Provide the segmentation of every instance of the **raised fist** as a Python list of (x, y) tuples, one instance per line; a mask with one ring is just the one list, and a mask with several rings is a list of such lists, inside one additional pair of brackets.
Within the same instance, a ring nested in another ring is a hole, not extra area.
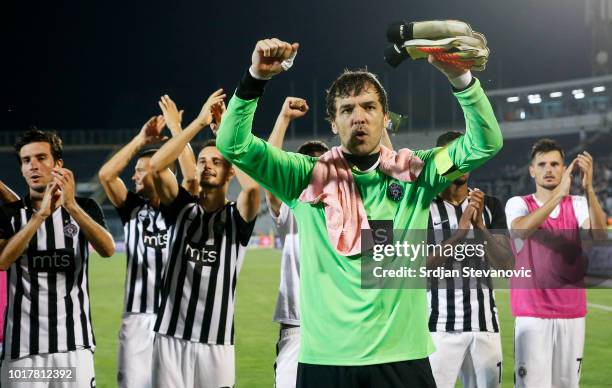
[(302, 117), (308, 112), (309, 108), (307, 104), (306, 100), (300, 98), (294, 97), (287, 97), (284, 102), (282, 108), (281, 113), (286, 119), (291, 120)]
[(275, 38), (258, 41), (252, 55), (252, 62), (250, 70), (257, 78), (265, 79), (269, 79), (284, 70), (286, 70), (290, 67), (299, 47), (298, 43), (290, 44)]

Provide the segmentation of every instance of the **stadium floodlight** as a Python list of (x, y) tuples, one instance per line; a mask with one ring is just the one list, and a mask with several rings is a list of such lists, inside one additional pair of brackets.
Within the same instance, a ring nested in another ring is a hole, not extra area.
[(552, 98), (558, 98), (563, 96), (563, 93), (561, 92), (551, 92), (549, 96)]
[(573, 91), (572, 89), (572, 93), (575, 97), (576, 94), (584, 94), (584, 93), (583, 89), (574, 89)]
[(592, 91), (595, 93), (598, 93), (603, 92), (607, 89), (606, 88), (605, 86), (595, 86), (597, 87), (593, 87)]
[(528, 102), (531, 104), (537, 104), (542, 102), (542, 100), (540, 94), (531, 94), (533, 95), (528, 95)]
[(575, 93), (574, 96), (575, 99), (583, 99), (585, 96), (585, 94), (583, 93)]
[(518, 102), (520, 99), (520, 97), (518, 96), (512, 96), (507, 98), (507, 102), (511, 103), (514, 102)]

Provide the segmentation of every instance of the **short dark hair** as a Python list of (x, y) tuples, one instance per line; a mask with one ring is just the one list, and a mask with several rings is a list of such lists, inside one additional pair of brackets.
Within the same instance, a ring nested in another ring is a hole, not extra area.
[(204, 144), (202, 148), (203, 149), (207, 147), (215, 147), (216, 149), (216, 139), (208, 139)]
[(138, 159), (145, 157), (151, 157), (160, 149), (156, 148), (151, 148), (143, 150), (142, 151), (138, 153), (137, 158)]
[[(148, 148), (138, 153), (136, 158), (137, 160), (141, 158), (150, 158), (160, 149), (158, 148)], [(177, 171), (176, 161), (173, 161), (168, 167), (172, 173), (176, 175)]]
[(542, 153), (546, 153), (554, 151), (558, 151), (560, 154), (563, 161), (565, 158), (565, 154), (562, 148), (558, 144), (557, 142), (553, 140), (548, 138), (544, 138), (539, 140), (534, 143), (531, 149), (530, 160), (533, 161), (536, 155)]
[(439, 136), (436, 141), (436, 147), (442, 147), (444, 146), (463, 135), (463, 133), (458, 131), (447, 131)]
[(297, 151), (298, 153), (310, 156), (314, 156), (315, 153), (319, 153), (323, 154), (329, 151), (329, 147), (323, 142), (315, 140), (311, 140), (304, 143), (299, 147)]
[(388, 112), (388, 108), (387, 95), (386, 91), (376, 76), (376, 75), (364, 69), (354, 71), (345, 70), (332, 84), (326, 92), (326, 108), (327, 120), (332, 122), (336, 115), (336, 97), (346, 97), (360, 94), (364, 90), (373, 87), (378, 94), (379, 100), (385, 114)]
[(42, 131), (35, 128), (31, 128), (25, 132), (19, 137), (14, 145), (14, 147), (19, 164), (21, 164), (20, 151), (25, 145), (36, 142), (44, 142), (49, 143), (54, 161), (61, 160), (63, 156), (63, 147), (61, 138), (54, 132)]
[[(210, 147), (214, 147), (218, 149), (216, 145), (216, 139), (210, 139), (205, 142), (200, 150), (200, 152), (205, 148)], [(223, 158), (231, 167), (232, 165), (232, 163), (223, 156)]]

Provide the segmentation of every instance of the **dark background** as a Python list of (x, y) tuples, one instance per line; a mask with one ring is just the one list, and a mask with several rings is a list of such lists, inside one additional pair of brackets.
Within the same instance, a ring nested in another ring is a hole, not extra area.
[[(337, 0), (333, 1), (293, 1), (273, 2), (251, 1), (127, 2), (82, 1), (36, 3), (24, 1), (5, 3), (3, 13), (6, 20), (0, 105), (0, 130), (19, 129), (32, 125), (45, 129), (90, 129), (139, 128), (148, 117), (158, 112), (157, 99), (166, 92), (186, 111), (185, 120), (191, 120), (211, 92), (218, 87), (233, 91), (241, 75), (249, 66), (252, 49), (258, 39), (273, 37), (299, 42), (301, 46), (295, 65), (289, 73), (280, 75), (269, 84), (255, 123), (259, 132), (267, 133), (284, 97), (291, 94), (306, 98), (314, 111), (298, 123), (297, 131), (305, 131), (317, 124), (320, 133), (328, 130), (323, 113), (325, 88), (344, 69), (366, 67), (380, 76), (390, 93), (390, 109), (406, 113), (409, 93), (413, 92), (414, 126), (428, 125), (431, 82), (435, 90), (436, 115), (442, 123), (451, 115), (451, 96), (446, 80), (423, 61), (405, 63), (394, 71), (383, 61), (382, 52), (386, 44), (385, 33), (387, 24), (398, 19), (419, 20), (452, 18), (466, 21), (487, 36), (491, 54), (487, 70), (478, 75), (486, 90), (591, 76), (590, 34), (585, 22), (584, 1), (565, 0), (375, 1)], [(412, 76), (412, 91), (408, 88)]]

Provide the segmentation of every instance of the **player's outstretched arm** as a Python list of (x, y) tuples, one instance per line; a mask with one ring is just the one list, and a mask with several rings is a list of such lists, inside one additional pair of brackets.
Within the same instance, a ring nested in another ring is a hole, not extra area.
[[(196, 161), (194, 152), (190, 144), (188, 142), (183, 151), (178, 158), (179, 164), (183, 178), (182, 185), (190, 194), (197, 195), (199, 191), (199, 183), (196, 171)], [(173, 138), (177, 136), (183, 131), (181, 126), (183, 111), (179, 111), (175, 103), (167, 94), (161, 97), (159, 102), (160, 110), (161, 108), (167, 126), (170, 130)]]
[(286, 131), (292, 121), (305, 115), (309, 109), (307, 102), (303, 99), (295, 97), (286, 97), (271, 133), (268, 139), (268, 143), (273, 146), (282, 149), (285, 135), (286, 135)]
[[(292, 120), (302, 117), (307, 113), (309, 109), (306, 100), (295, 97), (287, 97), (284, 102), (268, 140), (269, 144), (282, 150), (286, 131)], [(280, 213), (280, 208), (282, 203), (278, 198), (268, 191), (266, 190), (265, 195), (271, 211), (277, 217)]]
[(439, 173), (446, 176), (447, 180), (451, 180), (478, 167), (495, 155), (502, 147), (503, 141), (501, 131), (490, 103), (483, 91), (478, 80), (472, 77), (470, 71), (436, 60), (431, 55), (429, 61), (447, 77), (455, 89), (455, 95), (459, 102), (464, 113), (466, 128), (465, 134), (444, 148), (437, 151), (435, 157), (436, 167)]
[(500, 201), (493, 197), (495, 206), (491, 210), (491, 227), (494, 233), (489, 230), (485, 224), (483, 218), (483, 214), (485, 206), (485, 193), (477, 189), (470, 190), (468, 209), (473, 208), (473, 215), (471, 222), (474, 229), (480, 233), (484, 243), (485, 258), (494, 269), (509, 270), (514, 269), (515, 262), (515, 258), (508, 239), (506, 233), (498, 233), (502, 230), (506, 232), (507, 228), (505, 214)]
[(585, 229), (590, 230), (592, 238), (598, 240), (603, 240), (607, 239), (607, 223), (606, 216), (600, 204), (594, 189), (592, 181), (593, 177), (593, 157), (586, 151), (577, 156), (576, 161), (577, 165), (581, 172), (582, 177), (581, 182), (587, 201), (589, 213), (589, 217), (582, 226)]
[[(444, 246), (452, 246), (464, 244), (468, 232), (470, 228), (471, 222), (477, 209), (468, 206), (459, 219), (458, 228), (446, 239), (442, 241), (439, 245)], [(427, 268), (432, 269), (445, 266), (449, 259), (450, 258), (444, 255), (440, 255), (435, 250), (427, 256)], [(435, 230), (429, 230), (428, 233), (435, 233)]]
[(160, 135), (165, 125), (164, 117), (160, 116), (153, 116), (145, 123), (139, 133), (127, 144), (116, 153), (103, 165), (98, 174), (99, 179), (102, 186), (111, 203), (116, 207), (122, 207), (126, 200), (128, 191), (120, 176), (132, 159), (144, 147), (149, 144), (160, 142), (167, 139)]
[(153, 174), (156, 187), (161, 203), (168, 205), (172, 203), (177, 196), (179, 188), (175, 177), (168, 168), (171, 163), (175, 161), (184, 150), (186, 146), (201, 130), (212, 122), (212, 114), (211, 109), (213, 105), (222, 103), (225, 96), (221, 88), (212, 94), (207, 100), (203, 106), (201, 111), (197, 118), (186, 128), (182, 132), (165, 143), (152, 157), (150, 163)]
[(316, 160), (307, 156), (285, 152), (254, 136), (251, 132), (254, 114), (258, 100), (263, 94), (266, 80), (288, 68), (288, 64), (294, 58), (298, 48), (298, 43), (291, 44), (275, 39), (267, 39), (258, 42), (253, 52), (251, 68), (245, 74), (238, 87), (236, 93), (231, 99), (226, 113), (217, 135), (217, 147), (226, 159), (242, 170), (283, 201), (288, 202), (298, 197), (310, 180), (310, 176)]
[(237, 179), (242, 189), (237, 199), (237, 203), (236, 203), (238, 211), (245, 221), (249, 222), (256, 218), (260, 205), (260, 187), (258, 183), (238, 168), (234, 167)]
[[(75, 180), (72, 171), (65, 168), (55, 168), (52, 173), (54, 177), (54, 182), (61, 192), (60, 199), (61, 206), (66, 209), (79, 226), (85, 237), (100, 256), (105, 257), (109, 257), (113, 255), (115, 250), (115, 244), (111, 234), (78, 204), (75, 198)], [(96, 203), (97, 219), (103, 220), (102, 212)]]
[[(562, 199), (570, 193), (573, 171), (577, 160), (573, 160), (563, 173), (560, 184), (554, 189), (553, 194), (544, 204), (533, 212), (529, 213), (525, 206), (524, 215), (514, 218), (511, 223), (510, 227), (512, 237), (524, 239), (529, 237), (542, 225)], [(506, 208), (506, 213), (513, 212), (513, 204), (509, 202)], [(524, 203), (520, 202), (521, 206)]]
[(12, 235), (12, 227), (7, 216), (0, 211), (0, 270), (6, 271), (23, 253), (27, 248), (31, 240), (36, 233), (38, 229), (55, 210), (59, 206), (60, 198), (57, 184), (51, 183), (47, 185), (39, 210), (35, 212), (25, 226)]
[[(237, 199), (237, 209), (243, 219), (248, 222), (254, 220), (259, 210), (260, 202), (260, 187), (258, 183), (241, 170), (235, 166), (233, 166), (234, 173), (242, 189)], [(213, 118), (213, 122), (209, 125), (214, 136), (217, 137), (217, 131), (221, 124), (226, 111), (225, 103), (222, 100), (221, 102), (212, 106), (211, 111)]]
[(14, 202), (18, 200), (19, 200), (19, 196), (14, 192), (5, 184), (0, 180), (0, 203), (7, 203)]

